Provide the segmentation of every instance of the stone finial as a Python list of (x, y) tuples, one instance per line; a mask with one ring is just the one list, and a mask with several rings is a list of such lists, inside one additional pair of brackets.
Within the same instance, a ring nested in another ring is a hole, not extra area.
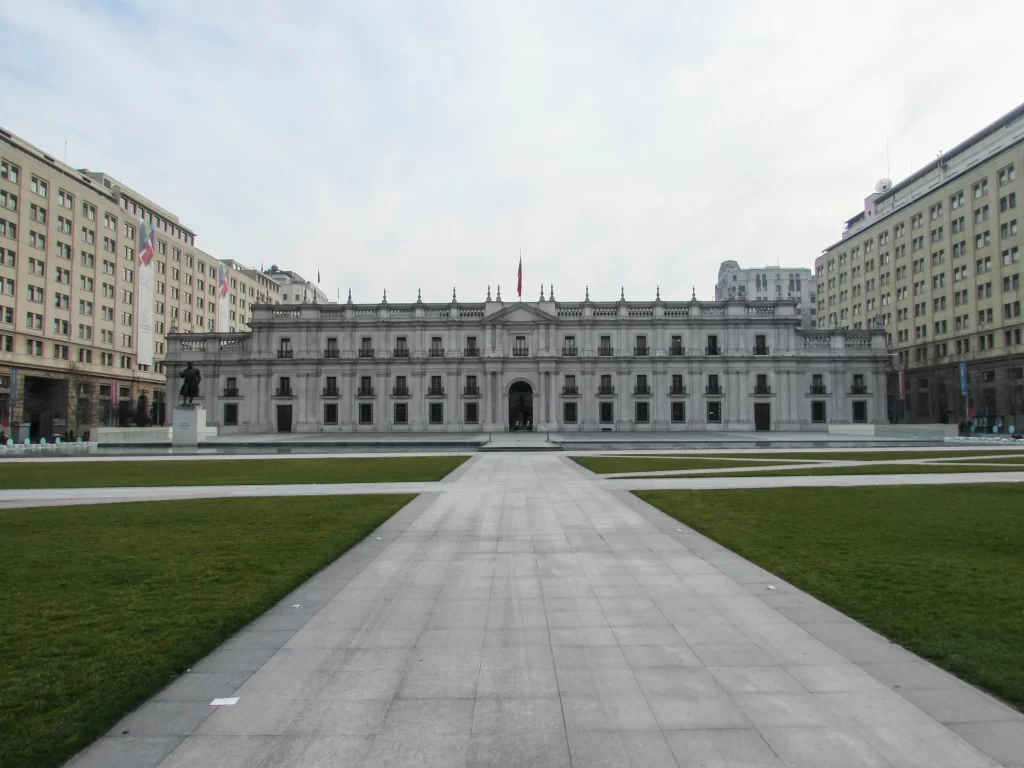
[(660, 301), (660, 285), (658, 285), (656, 291), (656, 301)]
[(491, 294), (491, 287), (488, 283), (487, 290), (487, 294), (486, 301), (488, 302), (492, 301)]
[(695, 288), (695, 286), (693, 286), (692, 290), (691, 301), (696, 301)]
[(349, 288), (348, 293), (347, 304), (351, 304), (353, 303), (352, 296), (352, 292)]
[(542, 302), (545, 300), (544, 290), (543, 288), (543, 284), (541, 284), (540, 291), (540, 296), (539, 301)]
[(383, 293), (382, 304), (387, 304), (386, 289), (385, 289)]
[(422, 303), (422, 300), (421, 289), (418, 289), (417, 302), (418, 303)]
[(500, 285), (501, 284), (497, 285), (496, 301), (500, 302), (502, 301), (501, 296), (500, 289)]
[(456, 290), (453, 286), (453, 293), (452, 302), (455, 303), (456, 303)]
[(621, 289), (620, 296), (620, 301), (625, 301), (624, 292), (624, 285)]
[(549, 301), (554, 301), (555, 299), (553, 292), (553, 285), (552, 283), (549, 287)]
[(585, 297), (585, 301), (589, 301), (589, 286), (586, 286)]

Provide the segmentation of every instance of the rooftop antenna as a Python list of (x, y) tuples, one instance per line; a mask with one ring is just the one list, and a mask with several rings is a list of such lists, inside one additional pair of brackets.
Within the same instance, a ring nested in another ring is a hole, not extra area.
[(66, 141), (65, 140), (64, 153), (63, 161), (65, 165), (66, 163), (67, 149), (68, 142)]

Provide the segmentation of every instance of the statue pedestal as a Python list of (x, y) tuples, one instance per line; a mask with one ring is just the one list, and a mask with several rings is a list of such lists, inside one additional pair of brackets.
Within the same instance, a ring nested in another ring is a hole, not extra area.
[(201, 433), (205, 430), (206, 424), (205, 409), (201, 406), (193, 404), (176, 406), (173, 411), (172, 430), (172, 446), (197, 447), (200, 440)]

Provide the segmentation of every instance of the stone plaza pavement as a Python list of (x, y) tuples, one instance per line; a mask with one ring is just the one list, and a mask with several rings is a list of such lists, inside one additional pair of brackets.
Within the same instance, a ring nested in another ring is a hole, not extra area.
[[(129, 716), (69, 764), (73, 768), (355, 766), (683, 766), (730, 767), (920, 766), (926, 768), (1024, 765), (1024, 717), (897, 646), (572, 463), (565, 455), (520, 453), (479, 455), (419, 497), (374, 533)], [(233, 706), (210, 706), (216, 697), (238, 697)], [(864, 484), (879, 478), (841, 477)]]

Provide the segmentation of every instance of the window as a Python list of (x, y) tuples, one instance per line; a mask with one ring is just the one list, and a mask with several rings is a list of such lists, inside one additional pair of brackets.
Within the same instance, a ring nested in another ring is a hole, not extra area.
[(706, 353), (709, 355), (718, 355), (719, 353), (718, 340), (717, 335), (712, 334), (708, 336), (708, 339)]
[(577, 402), (565, 402), (563, 405), (563, 422), (569, 424), (576, 424), (578, 420)]
[(36, 330), (42, 330), (43, 324), (43, 316), (40, 314), (29, 312), (26, 315), (26, 324), (29, 329)]
[(1015, 169), (1013, 163), (999, 170), (998, 177), (998, 182), (1000, 187), (1010, 183), (1015, 179)]
[(1016, 207), (1016, 196), (1015, 192), (1012, 192), (1007, 195), (1000, 198), (1000, 212), (1005, 212)]
[(852, 401), (852, 421), (855, 423), (867, 423), (867, 401)]
[(637, 423), (649, 423), (649, 403), (645, 402), (637, 402), (635, 405), (635, 419)]
[(17, 184), (19, 180), (20, 170), (18, 167), (5, 160), (0, 162), (0, 178), (10, 181), (12, 183)]
[(225, 426), (237, 426), (238, 422), (238, 403), (229, 403), (224, 404), (223, 411), (224, 415), (223, 422)]
[(429, 424), (443, 424), (443, 416), (444, 404), (439, 402), (433, 402), (429, 404)]
[(326, 403), (324, 406), (324, 414), (323, 418), (324, 424), (330, 425), (334, 425), (338, 424), (338, 407), (337, 403)]
[(15, 239), (17, 238), (17, 225), (0, 218), (0, 235)]
[(719, 378), (717, 374), (708, 374), (707, 394), (716, 395), (722, 394), (719, 382)]
[(479, 421), (479, 404), (475, 402), (469, 402), (465, 404), (465, 424), (477, 424)]
[(55, 334), (67, 336), (70, 332), (69, 320), (54, 319), (53, 329)]
[(635, 355), (642, 356), (648, 355), (647, 339), (646, 335), (638, 335), (636, 338), (636, 342)]
[(42, 180), (35, 176), (31, 176), (31, 181), (30, 188), (32, 192), (37, 194), (42, 197), (47, 197), (48, 191), (48, 185), (46, 181)]
[(811, 419), (812, 423), (826, 423), (826, 401), (812, 401), (811, 406)]
[(986, 177), (973, 185), (973, 193), (974, 199), (979, 199), (988, 193), (988, 182)]
[(681, 401), (673, 401), (671, 404), (671, 421), (674, 423), (685, 423), (685, 402)]
[(30, 230), (29, 245), (41, 249), (46, 249), (46, 235)]
[(635, 394), (642, 395), (651, 394), (647, 383), (647, 376), (642, 374), (636, 376), (636, 381)]
[(982, 206), (974, 211), (974, 222), (976, 225), (982, 223), (990, 218), (989, 209), (989, 205)]
[(613, 423), (613, 403), (608, 401), (603, 401), (599, 403), (599, 421), (602, 423)]
[(721, 423), (721, 401), (707, 401), (707, 419), (708, 423)]
[(394, 403), (394, 424), (408, 424), (408, 403)]
[[(39, 303), (44, 302), (44, 292), (42, 288), (30, 285), (28, 287), (28, 300)], [(57, 304), (58, 308), (60, 303), (58, 298)]]

